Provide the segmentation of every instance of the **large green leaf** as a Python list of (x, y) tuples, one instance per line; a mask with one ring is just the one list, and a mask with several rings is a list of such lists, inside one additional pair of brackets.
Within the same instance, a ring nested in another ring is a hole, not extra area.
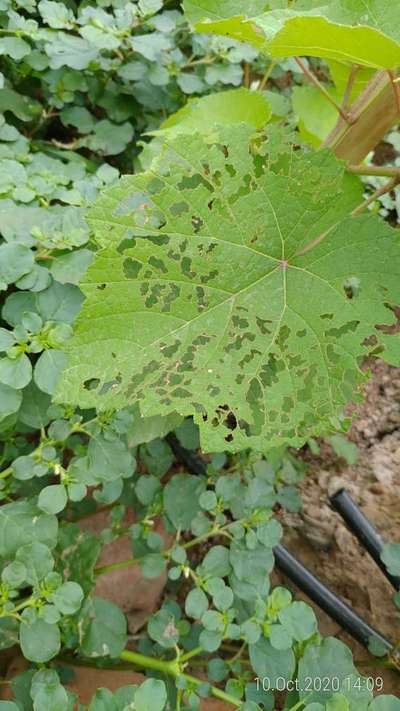
[(278, 134), (271, 126), (266, 143), (249, 147), (248, 131), (242, 127), (226, 131), (218, 143), (185, 134), (175, 138), (149, 172), (125, 178), (101, 197), (91, 214), (91, 222), (101, 248), (82, 286), (87, 298), (73, 338), (68, 344), (69, 360), (57, 397), (86, 406), (117, 407), (139, 400), (143, 416), (168, 413), (193, 414), (201, 430), (202, 448), (216, 452), (224, 447), (234, 450), (251, 446), (262, 449), (286, 442), (299, 446), (309, 436), (338, 423), (337, 417), (364, 377), (360, 369), (362, 357), (378, 344), (382, 332), (375, 325), (395, 322), (387, 304), (400, 302), (399, 234), (375, 216), (344, 217), (360, 199), (358, 186), (343, 180), (344, 167), (328, 152), (298, 153), (278, 143)]
[(260, 50), (266, 50), (266, 39), (262, 31), (255, 23), (248, 19), (258, 16), (270, 9), (270, 3), (259, 0), (253, 0), (245, 5), (239, 0), (203, 0), (183, 0), (183, 8), (188, 18), (198, 32), (214, 33), (219, 35), (232, 37), (238, 40), (252, 44)]
[(276, 57), (307, 55), (348, 63), (352, 63), (378, 69), (395, 69), (400, 63), (400, 5), (386, 0), (337, 0), (316, 2), (312, 0), (300, 0), (296, 4), (283, 1), (272, 2), (263, 10), (260, 3), (255, 3), (254, 8), (240, 9), (237, 2), (221, 2), (217, 12), (213, 2), (192, 2), (188, 0), (183, 7), (198, 32), (208, 32), (232, 37), (238, 40), (251, 43), (261, 51), (267, 52)]
[(267, 98), (262, 93), (242, 88), (225, 91), (199, 98), (190, 99), (186, 105), (167, 119), (156, 133), (173, 134), (186, 131), (203, 130), (204, 126), (216, 124), (225, 125), (239, 123), (245, 123), (260, 129), (271, 119), (271, 107)]
[(322, 13), (330, 20), (337, 23), (352, 25), (362, 25), (371, 27), (393, 38), (396, 42), (400, 42), (400, 9), (398, 4), (389, 0), (335, 0), (328, 2), (323, 3)]
[[(400, 65), (400, 45), (389, 37), (373, 27), (364, 26), (360, 15), (360, 22), (353, 26), (345, 25), (330, 21), (323, 16), (307, 17), (301, 16), (287, 19), (283, 27), (274, 37), (268, 48), (271, 54), (276, 57), (283, 57), (301, 55), (308, 55), (362, 65), (371, 67), (393, 69)], [(264, 20), (259, 25), (265, 27)]]

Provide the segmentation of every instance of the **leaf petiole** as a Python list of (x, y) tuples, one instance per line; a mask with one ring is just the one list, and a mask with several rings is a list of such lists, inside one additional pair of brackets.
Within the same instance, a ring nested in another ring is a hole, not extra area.
[(350, 125), (355, 123), (356, 119), (353, 117), (338, 104), (323, 85), (313, 73), (301, 58), (295, 57), (296, 62), (303, 72), (307, 77), (318, 89), (329, 102), (333, 105), (340, 115), (345, 122)]
[(347, 170), (352, 173), (364, 176), (371, 176), (394, 177), (400, 177), (400, 168), (392, 166), (356, 165), (348, 165)]
[(396, 176), (398, 177), (393, 177), (387, 182), (382, 186), (375, 191), (371, 196), (360, 205), (351, 212), (352, 216), (357, 216), (363, 212), (380, 197), (386, 194), (395, 188), (400, 182), (400, 175)]

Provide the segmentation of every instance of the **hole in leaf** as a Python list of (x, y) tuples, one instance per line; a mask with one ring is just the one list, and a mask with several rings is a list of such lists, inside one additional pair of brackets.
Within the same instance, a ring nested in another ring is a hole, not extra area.
[(237, 421), (236, 417), (233, 412), (229, 412), (229, 413), (225, 421), (226, 426), (230, 429), (232, 430), (236, 429), (237, 425)]
[(84, 389), (89, 390), (87, 391), (93, 390), (97, 388), (100, 382), (100, 379), (96, 378), (91, 378), (86, 380), (85, 380), (83, 384)]
[(360, 290), (360, 281), (357, 277), (352, 277), (344, 282), (343, 287), (346, 295), (348, 299), (352, 299), (356, 297)]
[(99, 392), (99, 395), (103, 395), (107, 393), (110, 390), (115, 390), (122, 380), (122, 378), (120, 374), (118, 374), (115, 379), (107, 382), (103, 384), (103, 385)]
[(200, 217), (192, 216), (191, 222), (194, 229), (194, 232), (197, 234), (200, 230), (204, 223), (202, 219)]

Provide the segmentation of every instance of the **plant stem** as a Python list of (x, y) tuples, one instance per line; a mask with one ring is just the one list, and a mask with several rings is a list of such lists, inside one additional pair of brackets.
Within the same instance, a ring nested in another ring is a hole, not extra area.
[(243, 642), (243, 643), (239, 649), (234, 655), (234, 656), (227, 660), (230, 665), (242, 657), (241, 656), (246, 648), (247, 644), (247, 642)]
[(354, 64), (351, 68), (348, 80), (343, 97), (342, 104), (341, 106), (342, 110), (348, 113), (351, 95), (353, 88), (356, 75), (360, 68), (360, 65)]
[[(220, 528), (213, 527), (210, 531), (197, 537), (182, 545), (185, 550), (189, 549), (206, 540), (211, 537), (219, 535), (226, 536), (231, 538), (230, 534), (224, 529), (231, 524), (228, 524)], [(142, 561), (142, 558), (132, 558), (126, 560), (117, 562), (109, 565), (95, 568), (94, 571), (95, 576), (97, 576), (127, 567), (138, 564)], [(162, 554), (165, 558), (169, 557), (172, 549), (170, 548), (162, 552)]]
[(2, 479), (6, 478), (12, 474), (13, 470), (13, 469), (11, 466), (0, 472), (0, 479)]
[(216, 56), (207, 56), (202, 59), (194, 60), (193, 61), (190, 57), (189, 59), (184, 66), (184, 68), (202, 65), (208, 65), (214, 63), (217, 58)]
[(306, 705), (308, 699), (310, 698), (311, 694), (308, 694), (305, 698), (299, 701), (291, 707), (290, 707), (288, 711), (298, 711), (299, 708)]
[(375, 191), (369, 198), (351, 212), (352, 216), (356, 216), (360, 214), (365, 211), (368, 207), (380, 197), (385, 194), (391, 191), (400, 181), (400, 176), (393, 177), (380, 188)]
[(343, 109), (333, 98), (327, 90), (323, 85), (311, 71), (302, 59), (298, 57), (295, 57), (295, 61), (302, 70), (309, 80), (313, 83), (329, 102), (333, 105), (340, 115), (343, 120), (350, 125), (355, 122), (348, 113), (349, 112), (343, 110)]
[(394, 94), (398, 112), (398, 113), (400, 117), (400, 87), (393, 72), (389, 70), (388, 71), (388, 75), (389, 75)]
[[(226, 526), (224, 526), (220, 528), (217, 528), (214, 527), (208, 532), (197, 537), (186, 543), (182, 546), (185, 550), (190, 548), (206, 540), (211, 537), (219, 535), (226, 536), (230, 537), (227, 531), (225, 530)], [(227, 524), (228, 526), (231, 524)]]
[(110, 572), (128, 567), (139, 564), (142, 560), (142, 558), (133, 558), (103, 566), (94, 568), (94, 573), (96, 577)]
[(129, 650), (124, 650), (120, 655), (121, 659), (142, 668), (149, 669), (162, 672), (171, 676), (178, 676), (180, 673), (179, 665), (175, 659), (170, 661), (162, 660), (157, 658), (151, 657)]
[(263, 77), (260, 82), (258, 87), (258, 91), (260, 91), (264, 90), (277, 63), (274, 59), (269, 65)]
[[(240, 700), (213, 686), (210, 687), (211, 695), (214, 697), (232, 705), (236, 708), (238, 708), (243, 704)], [(188, 681), (194, 685), (198, 686), (204, 684), (204, 680), (197, 678), (187, 674), (181, 675)]]
[(400, 168), (389, 166), (382, 166), (360, 165), (348, 165), (347, 170), (358, 175), (369, 176), (397, 177), (400, 177)]
[(243, 67), (244, 76), (243, 79), (243, 83), (246, 88), (250, 88), (250, 67), (248, 63), (249, 62), (244, 62)]
[(397, 124), (399, 120), (397, 105), (394, 99), (392, 83), (386, 71), (379, 71), (372, 78), (351, 106), (350, 113), (354, 121), (350, 126), (339, 119), (336, 125), (322, 144), (322, 148), (328, 147), (332, 149), (337, 157), (355, 165), (362, 162), (383, 138), (393, 125)]
[[(150, 669), (161, 672), (170, 676), (175, 677), (181, 676), (194, 686), (198, 686), (204, 683), (204, 680), (189, 675), (182, 672), (180, 664), (177, 660), (165, 661), (146, 656), (129, 650), (124, 650), (119, 657), (123, 660), (129, 662), (143, 669)], [(241, 701), (212, 685), (210, 691), (213, 696), (230, 704), (237, 708), (241, 706)]]
[(183, 663), (187, 661), (193, 657), (198, 655), (200, 654), (204, 651), (202, 647), (198, 646), (199, 647), (196, 647), (192, 650), (180, 656), (180, 662)]

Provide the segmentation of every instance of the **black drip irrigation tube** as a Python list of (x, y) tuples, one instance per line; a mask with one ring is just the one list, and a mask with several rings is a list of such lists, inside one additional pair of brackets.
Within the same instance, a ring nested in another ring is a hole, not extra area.
[(396, 591), (400, 591), (400, 578), (390, 574), (381, 558), (384, 541), (371, 523), (361, 511), (348, 492), (344, 489), (341, 489), (329, 498), (334, 509), (338, 512), (345, 522), (350, 530), (369, 554), (381, 570)]
[[(379, 642), (389, 655), (394, 649), (393, 644), (382, 634), (374, 628), (345, 603), (318, 578), (299, 561), (282, 545), (277, 545), (273, 550), (275, 558), (276, 567), (332, 619), (336, 622), (357, 641), (367, 648), (373, 640)], [(198, 454), (184, 448), (174, 434), (170, 433), (166, 438), (176, 458), (194, 475), (205, 475), (207, 471), (206, 463)], [(348, 498), (340, 493), (347, 493), (342, 490), (331, 498), (332, 504), (350, 526), (349, 521), (354, 519), (350, 517), (348, 521), (338, 506), (345, 509), (344, 502)], [(371, 554), (388, 577), (389, 574), (385, 570), (379, 554), (379, 563), (372, 553), (372, 544), (370, 548), (359, 535), (362, 528), (359, 524), (356, 532), (356, 528), (352, 528), (361, 542)], [(375, 534), (375, 544), (379, 538), (381, 549), (383, 544), (379, 536), (365, 517), (359, 512)], [(396, 579), (390, 576), (392, 584)], [(370, 537), (370, 544), (374, 538)], [(358, 509), (353, 501), (353, 506)]]
[(187, 449), (182, 446), (175, 434), (171, 432), (165, 438), (171, 448), (173, 453), (177, 459), (179, 461), (187, 468), (189, 472), (195, 475), (206, 475), (207, 471), (207, 466), (204, 460), (195, 452)]
[(371, 626), (350, 607), (339, 598), (299, 561), (281, 544), (274, 548), (275, 559), (277, 568), (302, 590), (316, 605), (326, 613), (357, 641), (368, 648), (373, 639), (379, 642), (389, 654), (393, 649), (392, 643), (379, 632)]

